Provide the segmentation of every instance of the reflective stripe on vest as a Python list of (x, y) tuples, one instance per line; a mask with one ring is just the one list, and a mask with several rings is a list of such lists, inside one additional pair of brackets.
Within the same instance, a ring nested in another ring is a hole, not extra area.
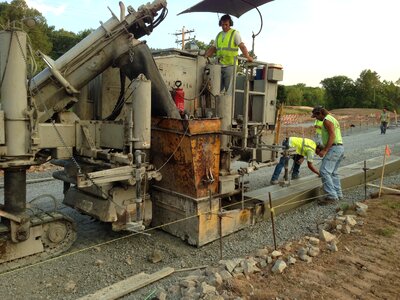
[(238, 47), (239, 46), (235, 45), (234, 38), (236, 30), (232, 29), (231, 29), (225, 34), (225, 38), (223, 40), (223, 32), (220, 32), (217, 37), (216, 45), (217, 51), (217, 57), (219, 58), (219, 62), (223, 65), (234, 65), (235, 61), (235, 57), (238, 56)]
[[(341, 132), (339, 123), (332, 115), (328, 114), (325, 118), (324, 120), (327, 120), (333, 123), (334, 127), (335, 139), (333, 142), (333, 144), (342, 144), (343, 141), (342, 140)], [(329, 135), (327, 130), (324, 125), (322, 128), (322, 142), (326, 147), (329, 137)]]
[(295, 148), (296, 149), (296, 153), (303, 156), (307, 156), (307, 152), (311, 150), (314, 154), (316, 148), (316, 144), (313, 140), (305, 138), (293, 137), (291, 137), (290, 140), (290, 146)]

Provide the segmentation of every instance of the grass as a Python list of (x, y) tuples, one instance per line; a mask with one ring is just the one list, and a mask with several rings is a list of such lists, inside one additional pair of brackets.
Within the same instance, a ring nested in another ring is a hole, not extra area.
[(376, 233), (379, 235), (386, 237), (392, 237), (396, 232), (396, 230), (395, 229), (390, 227), (385, 227), (387, 228), (381, 228), (376, 230)]
[(392, 209), (393, 210), (400, 210), (400, 202), (398, 201), (393, 201), (385, 200), (383, 204), (388, 208)]

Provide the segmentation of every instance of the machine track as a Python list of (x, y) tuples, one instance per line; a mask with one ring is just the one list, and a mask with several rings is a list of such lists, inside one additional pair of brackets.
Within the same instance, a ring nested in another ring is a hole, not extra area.
[(69, 217), (59, 212), (43, 212), (31, 216), (31, 227), (41, 228), (41, 235), (35, 238), (40, 240), (44, 250), (38, 253), (6, 261), (2, 258), (8, 254), (6, 250), (10, 251), (10, 245), (15, 244), (11, 241), (9, 232), (1, 232), (0, 237), (0, 274), (9, 271), (43, 261), (55, 257), (68, 250), (76, 240), (77, 236), (76, 227), (74, 221)]

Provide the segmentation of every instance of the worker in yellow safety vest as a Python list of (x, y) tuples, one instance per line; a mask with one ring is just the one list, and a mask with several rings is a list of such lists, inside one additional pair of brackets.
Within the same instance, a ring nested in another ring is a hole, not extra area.
[[(314, 153), (318, 154), (321, 149), (322, 148), (312, 140), (307, 138), (295, 137), (290, 137), (281, 144), (287, 148), (295, 148), (295, 153), (293, 156), (294, 163), (293, 163), (291, 180), (299, 178), (300, 167), (303, 162), (305, 157), (307, 160), (307, 166), (311, 171), (319, 176), (319, 171), (314, 167), (313, 163)], [(284, 167), (286, 162), (291, 158), (283, 155), (279, 162), (276, 166), (270, 181), (272, 185), (278, 184), (280, 182), (278, 180), (281, 172)]]
[[(205, 56), (206, 58), (211, 57), (215, 52), (221, 67), (221, 92), (231, 93), (231, 86), (233, 75), (234, 69), (235, 59), (238, 55), (238, 50), (239, 48), (248, 61), (252, 62), (253, 60), (241, 38), (240, 33), (236, 30), (231, 28), (233, 25), (233, 21), (229, 15), (224, 15), (219, 19), (219, 24), (222, 28), (222, 31), (218, 33), (213, 45), (206, 51)], [(237, 65), (237, 59), (236, 62)]]
[(322, 144), (322, 131), (323, 121), (318, 120), (316, 119), (314, 123), (315, 133), (314, 141), (318, 144)]
[(322, 181), (323, 188), (326, 194), (325, 198), (319, 201), (319, 204), (323, 205), (333, 203), (337, 203), (338, 201), (343, 199), (343, 196), (340, 179), (337, 171), (341, 162), (344, 157), (344, 149), (340, 126), (339, 122), (324, 108), (319, 105), (312, 110), (312, 117), (323, 122), (322, 131), (322, 143), (324, 148), (317, 154), (323, 159), (319, 170)]

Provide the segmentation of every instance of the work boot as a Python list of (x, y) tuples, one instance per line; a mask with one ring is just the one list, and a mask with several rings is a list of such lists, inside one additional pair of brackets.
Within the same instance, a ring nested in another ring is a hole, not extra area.
[(270, 183), (271, 185), (275, 185), (279, 184), (279, 181), (277, 180), (271, 180)]
[(337, 198), (324, 197), (326, 198), (318, 200), (318, 205), (325, 206), (323, 205), (328, 205), (335, 204), (339, 201), (338, 200)]

